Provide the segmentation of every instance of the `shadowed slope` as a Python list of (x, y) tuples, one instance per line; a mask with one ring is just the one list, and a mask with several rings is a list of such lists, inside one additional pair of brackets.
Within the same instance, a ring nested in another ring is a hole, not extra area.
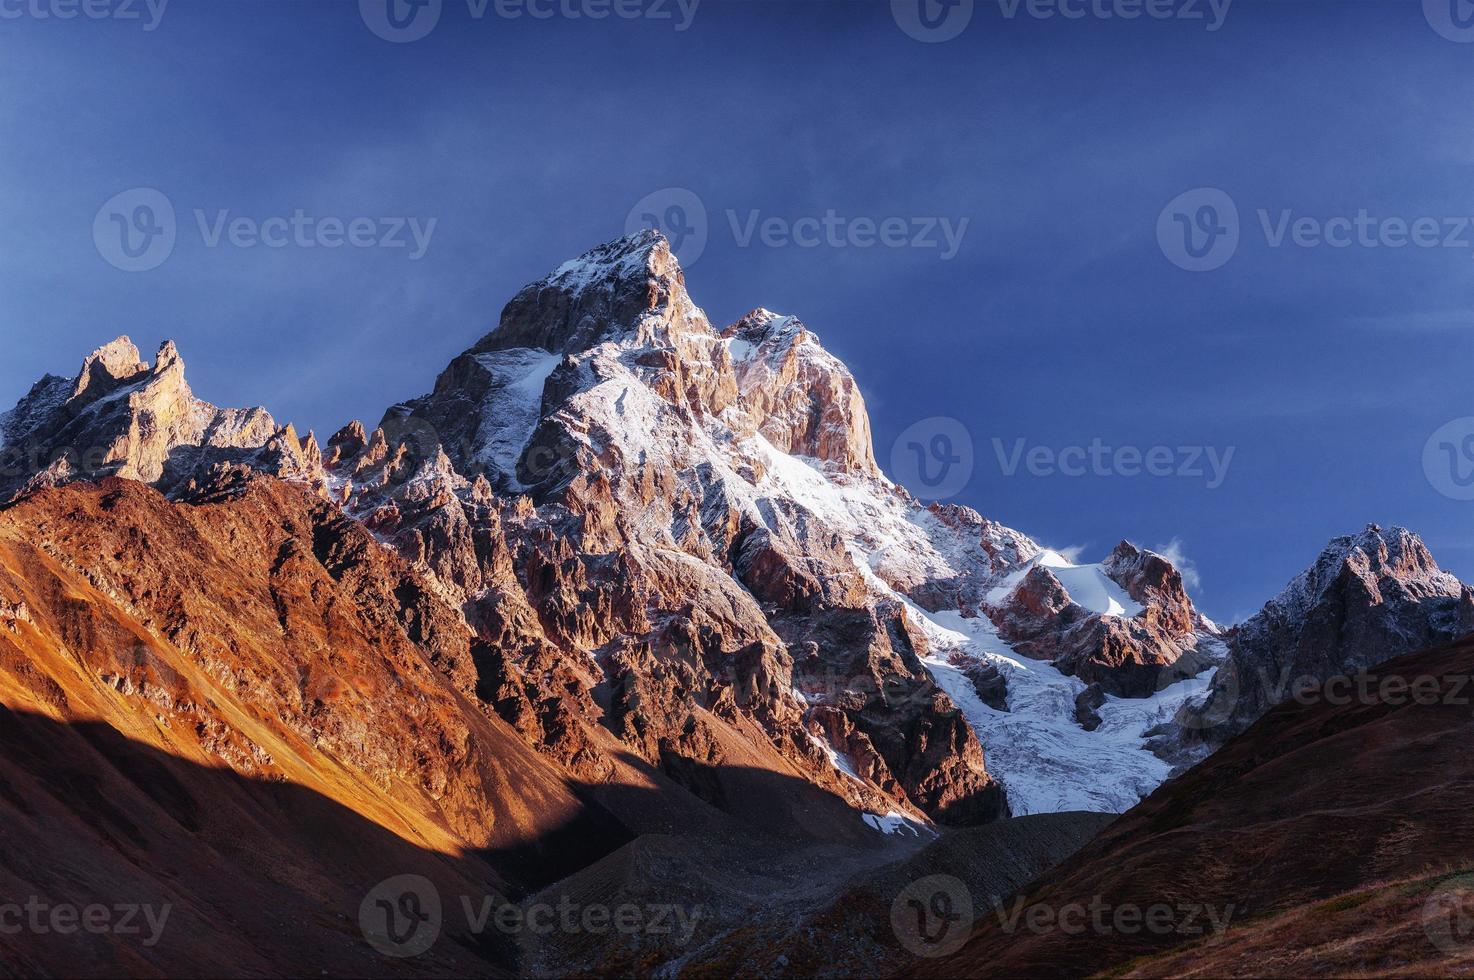
[[(223, 768), (209, 769), (129, 740), (105, 724), (66, 725), (0, 707), (0, 893), (8, 903), (42, 902), (42, 930), (34, 929), (26, 912), (10, 914), (0, 935), (0, 976), (357, 975), (496, 975), (514, 968), (511, 944), (475, 940), (452, 918), (444, 938), (424, 956), (412, 961), (382, 957), (359, 934), (358, 909), (363, 897), (380, 881), (404, 873), (423, 875), (445, 896), (505, 893), (494, 857), (452, 857), (422, 849), (310, 789), (286, 783), (248, 779)], [(114, 931), (62, 933), (50, 924), (53, 907), (106, 905)], [(128, 903), (150, 907), (127, 923), (115, 908)]]

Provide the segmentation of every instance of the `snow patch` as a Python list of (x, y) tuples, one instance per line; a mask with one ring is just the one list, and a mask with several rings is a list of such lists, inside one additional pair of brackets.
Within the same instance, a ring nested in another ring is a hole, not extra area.
[[(990, 622), (953, 612), (928, 613), (912, 608), (933, 647), (924, 662), (936, 681), (960, 707), (984, 746), (988, 770), (1004, 785), (1014, 815), (1072, 810), (1124, 812), (1166, 780), (1171, 767), (1148, 749), (1144, 731), (1171, 718), (1184, 701), (1208, 690), (1213, 670), (1179, 682), (1143, 700), (1110, 697), (1098, 711), (1103, 723), (1093, 732), (1087, 732), (1074, 720), (1074, 699), (1086, 686), (1079, 678), (1063, 676), (1052, 664), (1022, 657), (1001, 640)], [(949, 661), (953, 652), (995, 664), (1007, 678), (1009, 712), (999, 711), (983, 703), (963, 670)]]
[(1142, 605), (1130, 597), (1122, 587), (1108, 576), (1100, 564), (1074, 565), (1055, 553), (1046, 551), (1038, 559), (1039, 563), (1048, 567), (1075, 601), (1088, 610), (1104, 615), (1131, 618), (1143, 611)]
[(487, 437), (478, 454), (478, 460), (494, 467), (514, 489), (523, 489), (516, 476), (517, 462), (531, 437), (540, 419), (542, 394), (547, 379), (562, 359), (561, 355), (534, 348), (518, 348), (476, 355), (475, 360), (490, 374), (492, 393), (482, 401), (482, 421), (480, 429)]
[(729, 353), (734, 361), (743, 362), (750, 360), (756, 349), (755, 345), (748, 341), (735, 338), (731, 338), (726, 341)]
[(811, 742), (825, 754), (834, 768), (838, 771), (860, 783), (864, 784), (864, 780), (856, 773), (852, 765), (846, 757), (835, 749), (829, 741), (810, 732), (806, 732)]
[(1143, 611), (1143, 606), (1135, 600), (1117, 583), (1108, 576), (1100, 563), (1076, 565), (1057, 552), (1045, 549), (1017, 570), (1004, 577), (998, 585), (988, 592), (987, 599), (992, 605), (1002, 605), (1023, 580), (1030, 569), (1036, 565), (1047, 567), (1075, 602), (1090, 612), (1129, 619)]
[(863, 821), (873, 829), (888, 836), (895, 835), (920, 837), (924, 835), (934, 837), (938, 834), (925, 825), (897, 811), (890, 811), (884, 815), (869, 813), (862, 814)]

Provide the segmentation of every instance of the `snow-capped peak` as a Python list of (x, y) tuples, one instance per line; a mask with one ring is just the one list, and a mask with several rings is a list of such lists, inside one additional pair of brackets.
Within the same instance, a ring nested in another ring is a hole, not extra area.
[(628, 283), (658, 273), (663, 251), (669, 257), (669, 242), (659, 230), (645, 229), (601, 245), (561, 265), (541, 282), (576, 295), (593, 288), (607, 288), (612, 284)]
[(1265, 606), (1279, 616), (1291, 619), (1301, 619), (1322, 600), (1341, 575), (1348, 571), (1367, 582), (1374, 590), (1390, 580), (1419, 595), (1457, 596), (1463, 586), (1456, 577), (1441, 570), (1419, 535), (1403, 527), (1395, 526), (1386, 530), (1375, 524), (1369, 524), (1361, 532), (1332, 539), (1314, 563), (1291, 580), (1281, 592)]

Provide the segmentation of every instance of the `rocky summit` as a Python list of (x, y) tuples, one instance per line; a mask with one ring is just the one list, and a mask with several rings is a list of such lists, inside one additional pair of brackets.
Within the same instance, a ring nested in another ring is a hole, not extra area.
[(1175, 722), (1164, 732), (1186, 743), (1191, 757), (1198, 758), (1240, 732), (1270, 708), (1293, 697), (1301, 688), (1314, 687), (1334, 677), (1362, 672), (1400, 654), (1448, 643), (1474, 631), (1474, 590), (1440, 568), (1420, 537), (1404, 528), (1368, 525), (1361, 533), (1334, 538), (1316, 560), (1250, 619), (1232, 629), (1226, 638), (1228, 654), (1205, 696), (1183, 705)]

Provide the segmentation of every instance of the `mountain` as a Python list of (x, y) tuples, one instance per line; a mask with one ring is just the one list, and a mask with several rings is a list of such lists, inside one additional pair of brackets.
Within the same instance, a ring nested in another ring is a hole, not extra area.
[(658, 232), (642, 232), (596, 248), (520, 290), (494, 329), (455, 359), (425, 396), (391, 407), (373, 430), (352, 422), (321, 447), (260, 409), (222, 410), (194, 398), (171, 343), (150, 369), (124, 337), (90, 355), (75, 379), (45, 378), (0, 423), (12, 492), (111, 474), (150, 482), (176, 501), (220, 497), (256, 474), (276, 475), (334, 503), (413, 564), (467, 623), (483, 699), (534, 746), (581, 779), (608, 779), (613, 762), (596, 744), (605, 733), (709, 801), (731, 796), (710, 773), (749, 750), (780, 772), (791, 768), (869, 814), (965, 825), (1012, 813), (1126, 809), (1206, 744), (1182, 720), (1227, 652), (1217, 627), (1196, 612), (1171, 561), (1124, 541), (1098, 564), (1078, 564), (963, 506), (922, 504), (877, 469), (864, 400), (855, 379), (800, 319), (760, 309), (717, 331), (687, 293), (684, 273)]
[(974, 896), (978, 916), (972, 937), (950, 957), (916, 960), (911, 968), (915, 976), (1409, 976), (1464, 975), (1474, 963), (1466, 913), (1474, 893), (1470, 854), (1461, 844), (1474, 830), (1474, 773), (1466, 747), (1474, 731), (1469, 679), (1474, 668), (1474, 642), (1467, 640), (1390, 660), (1368, 674), (1367, 696), (1341, 699), (1334, 684), (1272, 708), (1214, 754), (1107, 827), (1094, 841), (1018, 895), (995, 906), (984, 892)]
[[(865, 810), (957, 824), (991, 820), (1006, 812), (1007, 779), (986, 763), (973, 682), (956, 683), (956, 667), (1031, 675), (1019, 683), (1052, 691), (1008, 720), (1028, 725), (1038, 716), (1079, 733), (1073, 701), (1092, 682), (1113, 696), (1142, 698), (1202, 670), (1209, 660), (1183, 657), (1213, 639), (1167, 560), (1126, 546), (1108, 564), (1075, 566), (1019, 533), (961, 507), (924, 506), (877, 470), (863, 397), (853, 377), (801, 320), (758, 309), (718, 332), (687, 293), (684, 274), (659, 233), (644, 232), (598, 247), (518, 292), (493, 330), (451, 363), (428, 395), (391, 408), (371, 434), (355, 423), (328, 440), (327, 476), (348, 511), (430, 572), (465, 605), (507, 681), (496, 703), (532, 740), (566, 762), (578, 755), (578, 735), (539, 729), (525, 703), (553, 697), (582, 717), (598, 706), (613, 729), (646, 760), (677, 776), (692, 762), (719, 763), (720, 734), (734, 707), (780, 754)], [(1089, 759), (1082, 766), (1111, 784), (1096, 794), (1036, 800), (1023, 773), (1015, 809), (1125, 808), (1167, 774), (1140, 739), (1126, 747), (1103, 733), (1096, 755), (1133, 754), (1135, 772), (1123, 782)], [(986, 641), (946, 627), (953, 618)], [(581, 757), (587, 775), (599, 762)]]
[(1227, 633), (1228, 654), (1205, 696), (1184, 704), (1172, 726), (1164, 726), (1161, 736), (1177, 742), (1190, 758), (1199, 758), (1242, 730), (1271, 707), (1293, 697), (1300, 685), (1316, 686), (1335, 676), (1357, 673), (1400, 654), (1451, 641), (1474, 630), (1474, 590), (1440, 568), (1420, 538), (1404, 528), (1369, 525), (1361, 533), (1334, 538), (1315, 561), (1254, 616)]
[[(1275, 699), (1231, 696), (1228, 680), (1261, 667), (1331, 675), (1468, 628), (1470, 597), (1406, 531), (1342, 541), (1258, 618), (1225, 633), (1197, 612), (1172, 561), (1124, 540), (1098, 562), (1079, 563), (964, 506), (922, 503), (878, 469), (860, 384), (801, 319), (758, 309), (718, 330), (688, 295), (685, 276), (661, 235), (646, 231), (598, 247), (518, 291), (494, 328), (449, 364), (426, 395), (389, 407), (376, 425), (347, 424), (323, 444), (260, 409), (221, 409), (195, 397), (172, 342), (148, 365), (126, 337), (96, 350), (73, 378), (45, 377), (0, 422), (0, 722), (16, 736), (0, 745), (0, 825), (17, 854), (75, 853), (73, 863), (14, 862), (8, 886), (75, 902), (124, 889), (178, 906), (191, 926), (147, 951), (99, 942), (87, 948), (91, 972), (393, 972), (366, 954), (352, 920), (375, 883), (417, 874), (450, 900), (486, 894), (526, 910), (542, 896), (624, 894), (652, 903), (665, 891), (710, 914), (678, 945), (612, 936), (561, 947), (445, 921), (449, 942), (416, 962), (424, 974), (590, 971), (603, 961), (645, 974), (682, 964), (780, 973), (806, 950), (836, 963), (899, 962), (897, 944), (856, 917), (915, 869), (982, 861), (967, 877), (1011, 890), (1078, 848), (1109, 814), (1126, 812), (1222, 740), (1198, 717), (1247, 724)], [(33, 972), (67, 972), (64, 954), (0, 936), (0, 949)], [(252, 908), (236, 908), (232, 889), (245, 880)], [(760, 939), (785, 960), (751, 954)]]

